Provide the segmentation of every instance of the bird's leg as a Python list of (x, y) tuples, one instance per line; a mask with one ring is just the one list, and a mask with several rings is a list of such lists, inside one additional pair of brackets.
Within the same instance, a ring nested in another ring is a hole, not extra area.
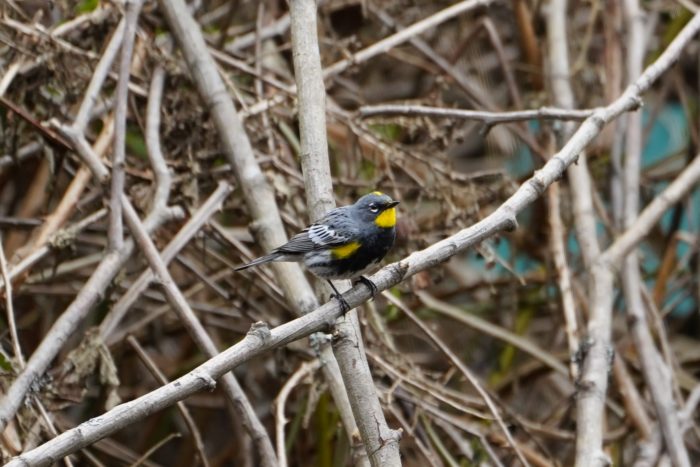
[(337, 299), (340, 304), (341, 308), (341, 312), (344, 314), (348, 312), (350, 310), (350, 306), (344, 298), (329, 279), (327, 281), (335, 293), (331, 296)]
[(368, 287), (371, 293), (373, 299), (378, 291), (376, 284), (369, 279), (362, 275), (361, 274), (355, 283), (361, 283)]

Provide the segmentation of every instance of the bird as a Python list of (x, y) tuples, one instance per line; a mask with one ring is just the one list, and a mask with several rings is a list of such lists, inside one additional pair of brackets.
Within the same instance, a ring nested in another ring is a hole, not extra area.
[(347, 279), (364, 283), (370, 290), (373, 297), (377, 291), (377, 286), (363, 275), (376, 267), (393, 246), (396, 235), (396, 207), (400, 202), (379, 191), (374, 191), (361, 197), (353, 204), (332, 209), (321, 218), (292, 237), (288, 242), (267, 254), (234, 269), (238, 271), (272, 262), (302, 262), (309, 271), (317, 277), (327, 281), (334, 292), (333, 297), (337, 299), (343, 312), (349, 311), (350, 307), (331, 281)]

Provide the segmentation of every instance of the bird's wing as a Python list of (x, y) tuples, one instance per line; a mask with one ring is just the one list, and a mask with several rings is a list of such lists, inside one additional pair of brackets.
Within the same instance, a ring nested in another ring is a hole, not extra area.
[(310, 251), (345, 245), (353, 239), (345, 233), (341, 233), (334, 225), (334, 222), (327, 216), (317, 223), (310, 226), (290, 239), (288, 243), (275, 250), (281, 253), (305, 253)]
[(308, 235), (317, 247), (325, 247), (340, 246), (350, 241), (350, 237), (344, 233), (342, 233), (333, 225), (323, 223), (325, 224), (313, 224), (308, 230)]

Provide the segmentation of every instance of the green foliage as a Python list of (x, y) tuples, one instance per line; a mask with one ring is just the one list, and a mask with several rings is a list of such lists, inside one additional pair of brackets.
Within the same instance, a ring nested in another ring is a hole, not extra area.
[(82, 0), (76, 5), (75, 10), (76, 14), (84, 14), (92, 12), (100, 6), (100, 0)]
[(141, 131), (138, 127), (130, 125), (127, 129), (126, 136), (126, 147), (129, 153), (133, 154), (144, 160), (148, 158), (148, 153), (146, 144), (143, 135)]
[(5, 354), (0, 352), (0, 369), (1, 369), (8, 372), (13, 372), (13, 370), (11, 362), (6, 358)]
[(315, 416), (318, 443), (316, 447), (317, 459), (316, 465), (319, 467), (333, 467), (333, 441), (336, 435), (336, 428), (339, 418), (337, 413), (333, 408), (332, 404), (329, 399), (329, 394), (326, 392), (320, 396), (316, 409)]
[(388, 141), (397, 141), (401, 136), (402, 132), (402, 128), (400, 125), (392, 123), (379, 123), (375, 124), (371, 124), (369, 127), (378, 136)]

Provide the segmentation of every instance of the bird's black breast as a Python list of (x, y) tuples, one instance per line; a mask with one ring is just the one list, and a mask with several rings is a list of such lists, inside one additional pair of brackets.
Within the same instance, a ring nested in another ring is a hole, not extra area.
[(339, 276), (352, 276), (355, 272), (358, 275), (363, 274), (365, 269), (373, 263), (377, 263), (383, 259), (394, 244), (395, 236), (395, 228), (387, 229), (378, 228), (365, 235), (360, 242), (361, 246), (354, 254), (341, 260), (336, 260), (336, 264)]

